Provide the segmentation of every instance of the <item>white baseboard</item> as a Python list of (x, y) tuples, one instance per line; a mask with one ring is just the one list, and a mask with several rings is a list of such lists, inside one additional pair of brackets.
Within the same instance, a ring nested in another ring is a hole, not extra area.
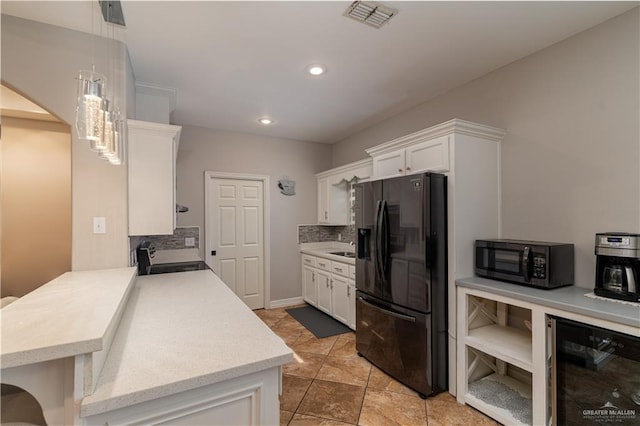
[(303, 297), (295, 297), (293, 298), (274, 300), (270, 301), (269, 305), (266, 309), (271, 309), (284, 307), (298, 305), (304, 303), (304, 301)]

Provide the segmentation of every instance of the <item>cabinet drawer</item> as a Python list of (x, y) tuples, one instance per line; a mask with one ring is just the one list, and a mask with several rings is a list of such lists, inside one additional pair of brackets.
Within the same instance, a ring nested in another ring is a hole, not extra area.
[(344, 263), (332, 261), (331, 264), (331, 269), (332, 273), (346, 277), (350, 276), (349, 275), (349, 267), (350, 265)]
[(302, 264), (308, 266), (312, 267), (316, 267), (316, 258), (313, 256), (308, 255), (306, 254), (302, 254)]
[(355, 280), (356, 274), (356, 270), (355, 265), (349, 265), (349, 275), (347, 276), (353, 280)]
[(331, 272), (331, 261), (323, 258), (316, 258), (316, 267), (323, 270)]

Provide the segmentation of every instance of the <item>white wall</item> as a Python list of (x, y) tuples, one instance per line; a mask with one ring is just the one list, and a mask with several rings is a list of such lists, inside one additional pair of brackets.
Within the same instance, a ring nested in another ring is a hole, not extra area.
[[(201, 255), (204, 259), (204, 171), (211, 171), (269, 175), (271, 180), (270, 196), (271, 268), (271, 300), (279, 300), (301, 296), (301, 276), (300, 259), (297, 242), (297, 223), (317, 223), (317, 194), (315, 173), (331, 168), (331, 145), (304, 142), (188, 126), (183, 126), (180, 141), (177, 165), (177, 202), (190, 208), (189, 212), (178, 214), (178, 224), (200, 226), (202, 230)], [(296, 196), (282, 195), (277, 187), (277, 181), (286, 177), (296, 181)]]
[(488, 74), (413, 109), (349, 137), (333, 146), (333, 167), (365, 158), (364, 149), (452, 118), (460, 118), (506, 129), (508, 133), (502, 144), (502, 237), (509, 238), (543, 240), (575, 243), (576, 267), (576, 285), (587, 288), (594, 287), (595, 273), (594, 238), (596, 232), (613, 231), (640, 232), (640, 52), (640, 8), (635, 9), (559, 43)]
[[(1, 296), (22, 296), (71, 269), (71, 170), (70, 131), (69, 126), (61, 123), (2, 116), (2, 131), (0, 180), (2, 184), (1, 203), (2, 254), (1, 259)], [(34, 267), (34, 256), (37, 252), (37, 267)]]
[[(4, 83), (60, 118), (72, 127), (71, 157), (72, 171), (72, 270), (119, 267), (128, 265), (127, 210), (127, 183), (126, 166), (113, 166), (99, 159), (96, 153), (92, 152), (86, 143), (78, 141), (75, 129), (76, 79), (79, 69), (90, 69), (92, 54), (92, 35), (18, 18), (2, 15), (1, 30), (1, 76)], [(95, 37), (95, 70), (107, 75), (108, 83), (114, 88), (116, 103), (125, 115), (133, 103), (133, 73), (126, 48), (122, 43)], [(96, 235), (92, 234), (92, 220), (94, 216), (106, 216), (106, 234)]]

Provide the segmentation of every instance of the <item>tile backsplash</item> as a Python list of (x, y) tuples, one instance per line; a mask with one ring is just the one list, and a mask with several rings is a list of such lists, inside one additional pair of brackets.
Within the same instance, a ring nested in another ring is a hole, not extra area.
[[(152, 246), (159, 250), (191, 248), (199, 248), (200, 238), (200, 228), (196, 226), (177, 227), (172, 235), (135, 236), (129, 237), (129, 243), (130, 251), (133, 252), (142, 241), (150, 241)], [(185, 242), (185, 238), (194, 238), (195, 246), (186, 246)]]
[(298, 242), (301, 243), (339, 241), (339, 236), (341, 236), (341, 241), (346, 243), (353, 242), (355, 243), (355, 226), (338, 226), (316, 225), (298, 225)]

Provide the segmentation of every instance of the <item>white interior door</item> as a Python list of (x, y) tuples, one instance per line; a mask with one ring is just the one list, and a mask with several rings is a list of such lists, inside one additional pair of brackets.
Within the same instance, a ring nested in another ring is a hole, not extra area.
[(207, 230), (208, 248), (207, 258), (215, 273), (252, 309), (264, 308), (264, 202), (263, 181), (215, 177), (211, 179), (208, 189), (209, 209), (209, 226)]

